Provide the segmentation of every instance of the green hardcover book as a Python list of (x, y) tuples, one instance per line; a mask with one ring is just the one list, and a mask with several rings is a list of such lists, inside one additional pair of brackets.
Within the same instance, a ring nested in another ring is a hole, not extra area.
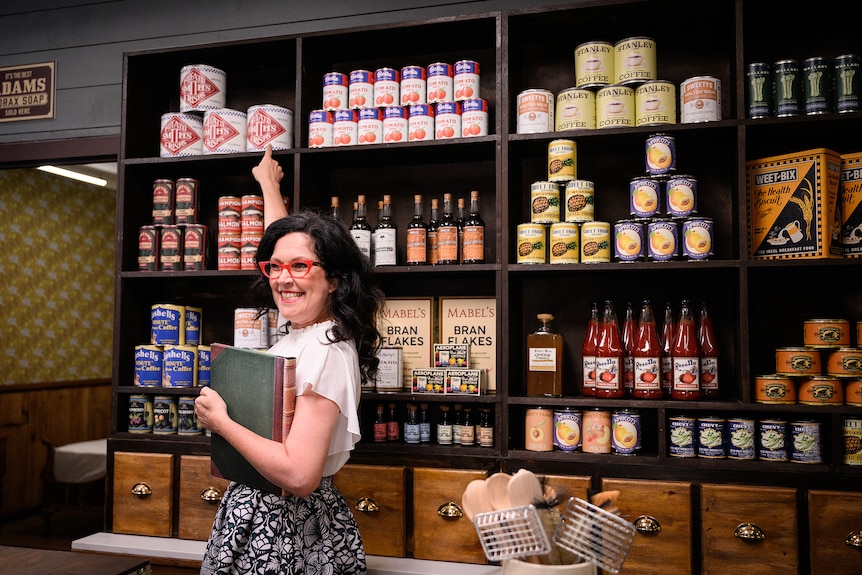
[[(211, 352), (211, 388), (218, 392), (226, 402), (229, 414), (233, 420), (261, 436), (280, 442), (286, 437), (292, 422), (295, 403), (295, 358), (286, 358), (258, 351), (214, 343)], [(282, 490), (264, 477), (232, 446), (218, 434), (212, 432), (211, 441), (212, 474), (266, 491), (281, 494)]]

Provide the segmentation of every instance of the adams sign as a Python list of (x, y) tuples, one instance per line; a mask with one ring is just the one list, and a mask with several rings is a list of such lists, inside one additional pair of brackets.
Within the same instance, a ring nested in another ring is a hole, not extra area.
[(54, 118), (55, 70), (55, 62), (0, 68), (0, 122), (50, 118)]

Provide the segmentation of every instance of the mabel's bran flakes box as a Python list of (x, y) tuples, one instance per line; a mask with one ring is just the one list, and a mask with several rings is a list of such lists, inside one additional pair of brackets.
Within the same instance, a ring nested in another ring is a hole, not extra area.
[(746, 181), (748, 205), (749, 241), (749, 252), (752, 257), (765, 259), (828, 258), (841, 256), (841, 249), (835, 223), (840, 170), (840, 158), (839, 153), (823, 148), (799, 152), (746, 162)]
[[(840, 228), (840, 240), (842, 244), (844, 257), (862, 258), (862, 152), (841, 155), (841, 174), (837, 214)], [(861, 341), (858, 345), (862, 345)]]

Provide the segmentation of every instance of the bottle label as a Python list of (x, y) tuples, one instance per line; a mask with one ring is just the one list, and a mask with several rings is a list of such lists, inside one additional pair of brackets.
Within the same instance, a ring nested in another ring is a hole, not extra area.
[(475, 440), (475, 429), (473, 425), (462, 425), (460, 432), (460, 441), (462, 445), (469, 446), (474, 444)]
[(456, 226), (442, 226), (438, 228), (437, 244), (438, 248), (438, 260), (442, 262), (458, 262), (459, 258), (458, 249), (458, 230)]
[(622, 389), (620, 374), (620, 357), (596, 357), (595, 370), (596, 375), (595, 384), (595, 389), (608, 389), (613, 390)]
[(420, 443), (420, 429), (418, 424), (405, 423), (404, 430), (404, 438), (406, 443)]
[(424, 264), (427, 260), (427, 233), (425, 228), (409, 228), (407, 232), (407, 262), (415, 264)]
[(494, 431), (493, 427), (480, 427), (478, 430), (478, 437), (479, 445), (483, 447), (493, 447), (494, 443)]
[(452, 444), (453, 440), (453, 427), (450, 425), (437, 425), (437, 441), (439, 444), (446, 445)]
[(556, 371), (557, 361), (556, 352), (555, 348), (529, 348), (528, 355), (528, 367), (529, 371), (553, 372)]
[(583, 388), (595, 388), (596, 366), (596, 356), (583, 356)]
[(387, 426), (383, 423), (375, 423), (373, 431), (373, 438), (375, 442), (385, 442), (387, 438)]
[(697, 391), (701, 389), (700, 385), (699, 368), (699, 357), (673, 357), (673, 370), (672, 389), (680, 391)]
[(701, 357), (700, 362), (700, 381), (702, 389), (717, 390), (719, 386), (718, 369), (718, 358), (714, 357)]
[(431, 438), (431, 423), (419, 423), (420, 442), (430, 442)]
[(480, 262), (484, 262), (484, 227), (480, 226), (465, 226), (463, 237), (463, 253), (465, 261)]
[(386, 426), (387, 440), (390, 441), (396, 441), (400, 439), (400, 427), (398, 421), (394, 422), (388, 422)]
[(453, 427), (452, 436), (452, 442), (456, 444), (461, 444), (461, 424), (453, 424), (452, 429)]
[(368, 230), (351, 230), (351, 235), (356, 243), (361, 253), (370, 259), (371, 257), (371, 232)]
[(396, 265), (396, 228), (384, 228), (375, 231), (373, 240), (374, 252), (374, 266), (392, 265)]
[(659, 390), (661, 381), (660, 374), (660, 364), (661, 358), (657, 357), (638, 357), (634, 358), (634, 384), (633, 386), (635, 390)]

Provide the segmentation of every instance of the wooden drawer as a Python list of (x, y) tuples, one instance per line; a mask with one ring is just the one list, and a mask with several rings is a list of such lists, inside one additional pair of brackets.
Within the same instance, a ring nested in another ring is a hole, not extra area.
[(223, 478), (213, 476), (210, 472), (211, 466), (211, 459), (207, 456), (196, 456), (184, 455), (180, 460), (178, 537), (182, 539), (199, 540), (207, 540), (210, 534), (213, 521), (221, 499), (225, 492), (230, 481)]
[[(114, 457), (113, 494), (113, 531), (119, 533), (165, 537), (172, 537), (173, 487), (173, 455), (169, 454), (126, 452), (115, 452)], [(150, 491), (145, 495), (135, 495), (132, 490), (138, 487)]]
[(446, 517), (437, 512), (448, 503), (454, 502), (460, 510), (463, 492), (470, 481), (488, 477), (485, 471), (445, 469), (417, 468), (413, 470), (413, 558), (480, 564), (488, 563), (474, 526), (466, 515), (459, 517)]
[(857, 538), (862, 536), (862, 493), (811, 490), (808, 494), (810, 559), (811, 563), (811, 575), (831, 575), (839, 573), (843, 575), (862, 575), (862, 549), (856, 548), (847, 544), (848, 537), (855, 533)]
[(406, 486), (406, 467), (396, 467), (347, 464), (333, 478), (334, 484), (342, 494), (355, 516), (364, 545), (366, 554), (396, 557), (407, 557)]
[(692, 573), (692, 485), (684, 482), (658, 482), (638, 480), (603, 479), (602, 490), (620, 490), (618, 504), (620, 516), (632, 522), (643, 516), (647, 526), (656, 526), (661, 530), (651, 532), (645, 528), (639, 529), (623, 567), (625, 572), (631, 572), (640, 575), (671, 575)]
[[(726, 575), (737, 573), (752, 575), (794, 574), (799, 572), (797, 490), (789, 488), (703, 484), (701, 488), (702, 540), (702, 575)], [(745, 524), (750, 524), (763, 532), (764, 538), (759, 540), (749, 539), (734, 535), (738, 528)]]

